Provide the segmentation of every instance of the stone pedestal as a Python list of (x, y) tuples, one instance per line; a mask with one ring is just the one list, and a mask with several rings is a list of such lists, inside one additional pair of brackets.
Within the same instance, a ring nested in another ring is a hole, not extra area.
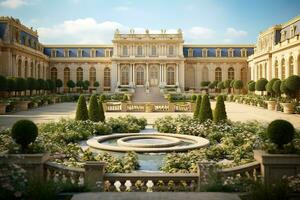
[(6, 114), (6, 106), (9, 104), (4, 103), (0, 103), (0, 114)]
[(95, 191), (95, 190), (99, 191), (103, 190), (103, 178), (105, 171), (105, 162), (93, 161), (87, 161), (84, 166), (85, 171), (84, 184), (90, 189)]
[(261, 172), (263, 177), (266, 184), (271, 184), (281, 179), (284, 175), (289, 176), (291, 176), (296, 175), (300, 173), (300, 156), (295, 154), (270, 154), (264, 151), (260, 150), (254, 150), (254, 157), (261, 165)]
[(267, 109), (270, 110), (275, 110), (276, 105), (276, 101), (266, 101), (267, 105)]
[(28, 109), (28, 104), (31, 102), (29, 101), (20, 101), (16, 103), (17, 108), (21, 110), (19, 111), (27, 111)]
[(294, 108), (295, 108), (294, 104), (290, 103), (282, 103), (280, 104), (284, 107), (283, 108), (284, 113), (289, 114), (293, 114), (294, 112)]

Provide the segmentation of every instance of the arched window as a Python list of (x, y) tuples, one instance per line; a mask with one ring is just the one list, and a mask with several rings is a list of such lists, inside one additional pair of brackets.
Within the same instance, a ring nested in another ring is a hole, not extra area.
[(121, 69), (121, 85), (129, 85), (129, 67), (127, 66), (123, 66)]
[(37, 78), (40, 78), (41, 76), (41, 71), (40, 64), (38, 64), (37, 67)]
[(76, 81), (78, 82), (79, 81), (83, 81), (83, 69), (80, 67), (78, 67), (76, 72), (78, 73), (76, 73), (77, 75)]
[(93, 67), (91, 67), (89, 71), (89, 81), (91, 86), (93, 86), (96, 81), (96, 69)]
[(174, 67), (168, 67), (167, 70), (167, 85), (175, 85), (175, 71)]
[(24, 77), (27, 78), (28, 76), (28, 61), (25, 61), (24, 70)]
[(243, 67), (241, 70), (241, 79), (245, 85), (246, 81), (247, 83), (247, 71), (246, 67)]
[(138, 66), (140, 67), (137, 67), (136, 72), (136, 85), (144, 85), (144, 68), (142, 66)]
[(154, 46), (152, 46), (151, 50), (151, 54), (152, 56), (156, 56), (156, 47)]
[(290, 76), (294, 74), (294, 60), (292, 55), (289, 59), (289, 76)]
[(56, 80), (57, 78), (57, 69), (54, 67), (52, 67), (50, 71), (50, 79), (52, 80)]
[(30, 73), (30, 77), (34, 77), (34, 64), (35, 63), (31, 62)]
[(232, 67), (231, 66), (228, 70), (228, 79), (230, 80), (234, 80), (234, 68)]
[(222, 81), (222, 71), (220, 67), (219, 67), (215, 69), (215, 80), (218, 81)]
[(125, 46), (123, 48), (123, 56), (128, 56), (128, 48), (129, 47)]
[(279, 72), (278, 66), (278, 62), (276, 59), (275, 63), (275, 67), (274, 65), (275, 69), (275, 78), (276, 78), (280, 77), (278, 76)]
[(283, 81), (286, 77), (285, 63), (285, 59), (283, 58), (281, 61), (281, 78)]
[(21, 77), (22, 75), (22, 63), (21, 59), (19, 60), (18, 61), (18, 72), (17, 70), (18, 77)]
[(137, 54), (138, 56), (142, 56), (143, 53), (142, 46), (138, 46), (137, 50)]
[(69, 67), (65, 67), (64, 70), (64, 87), (67, 87), (67, 83), (70, 79), (70, 68)]
[(107, 66), (104, 70), (104, 87), (110, 87), (111, 82), (110, 77), (111, 77), (110, 72), (110, 68), (108, 67)]
[(202, 71), (202, 80), (204, 81), (208, 81), (208, 68), (205, 66)]
[(170, 56), (174, 55), (174, 47), (173, 46), (169, 46), (169, 55), (172, 55)]

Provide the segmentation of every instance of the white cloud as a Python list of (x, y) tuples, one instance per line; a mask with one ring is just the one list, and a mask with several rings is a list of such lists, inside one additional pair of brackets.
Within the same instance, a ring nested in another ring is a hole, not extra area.
[(235, 29), (235, 28), (230, 27), (226, 29), (226, 31), (225, 35), (228, 37), (243, 37), (248, 35), (248, 33), (246, 31), (240, 30)]
[(215, 35), (215, 31), (209, 28), (196, 26), (197, 27), (193, 27), (186, 31), (186, 33), (185, 33), (188, 37), (201, 39), (209, 39), (214, 37)]
[(27, 4), (27, 1), (23, 0), (5, 0), (1, 2), (0, 5), (2, 7), (13, 9), (14, 9)]
[(116, 11), (128, 11), (130, 8), (127, 6), (118, 6), (114, 8)]

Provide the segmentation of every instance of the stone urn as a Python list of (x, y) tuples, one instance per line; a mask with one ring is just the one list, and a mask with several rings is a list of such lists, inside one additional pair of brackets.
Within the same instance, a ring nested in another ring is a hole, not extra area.
[(276, 101), (270, 101), (272, 100), (268, 101), (264, 101), (267, 103), (267, 109), (270, 110), (275, 110), (276, 105)]
[(300, 173), (300, 155), (294, 154), (271, 154), (261, 150), (254, 150), (254, 159), (260, 163), (261, 167), (261, 173), (264, 178), (265, 183), (270, 184), (282, 179), (283, 176), (292, 176), (296, 175)]
[(22, 111), (27, 111), (28, 109), (28, 104), (32, 101), (20, 101), (16, 102), (17, 109), (18, 108)]
[(0, 114), (3, 114), (1, 115), (6, 114), (6, 106), (10, 104), (7, 103), (0, 103)]
[(283, 107), (283, 112), (287, 114), (293, 114), (295, 109), (295, 107), (293, 103), (281, 103), (281, 104)]

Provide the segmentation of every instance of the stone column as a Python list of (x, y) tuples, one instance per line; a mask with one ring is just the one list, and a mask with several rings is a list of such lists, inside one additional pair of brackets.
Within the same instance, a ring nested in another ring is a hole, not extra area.
[(133, 79), (132, 77), (133, 86), (135, 86), (136, 85), (135, 80), (135, 64), (132, 64), (133, 74), (132, 72)]
[(93, 161), (87, 161), (84, 166), (85, 171), (84, 178), (84, 184), (92, 190), (96, 191), (102, 191), (104, 185), (103, 180), (105, 172), (105, 162)]
[(179, 86), (179, 65), (180, 64), (176, 63), (176, 85)]
[[(294, 70), (294, 74), (296, 75), (300, 75), (299, 67), (299, 63), (300, 61), (299, 61), (296, 59), (294, 59), (294, 64), (293, 62)], [(296, 58), (300, 57), (299, 56), (298, 54)]]
[(149, 67), (147, 62), (146, 67), (146, 87), (149, 87)]
[(163, 76), (164, 80), (163, 81), (164, 85), (167, 85), (167, 64), (164, 64), (164, 65), (163, 69), (164, 67), (163, 72)]
[(133, 85), (133, 79), (132, 81), (133, 77), (132, 75), (133, 69), (132, 70), (132, 65), (130, 62), (129, 67), (129, 86), (132, 87)]

